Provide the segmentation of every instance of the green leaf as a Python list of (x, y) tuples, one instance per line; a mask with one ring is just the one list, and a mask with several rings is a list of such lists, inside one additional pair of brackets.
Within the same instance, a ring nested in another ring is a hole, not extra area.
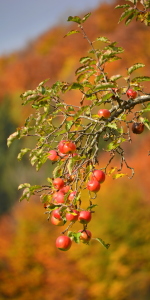
[(102, 83), (96, 86), (94, 90), (94, 92), (95, 92), (102, 89), (102, 90), (105, 89), (111, 88), (115, 87), (115, 84), (111, 82), (107, 83)]
[(106, 244), (101, 238), (94, 238), (94, 240), (98, 241), (100, 243), (107, 249), (110, 247), (110, 244)]
[(75, 82), (73, 83), (72, 84), (70, 89), (79, 89), (83, 90), (83, 85), (79, 83)]
[(19, 138), (19, 132), (17, 132), (19, 131), (15, 132), (8, 137), (7, 142), (7, 146), (9, 147), (15, 139)]
[(132, 20), (136, 15), (137, 17), (137, 13), (135, 12), (133, 12), (133, 13), (129, 15), (125, 22), (125, 25), (128, 25)]
[(34, 165), (38, 160), (37, 156), (33, 155), (30, 160), (32, 166), (34, 166)]
[(123, 75), (118, 74), (116, 75), (114, 75), (110, 77), (110, 81), (115, 81), (123, 77), (121, 76)]
[(75, 73), (76, 75), (88, 70), (94, 70), (94, 68), (90, 66), (82, 66), (78, 68)]
[(65, 127), (67, 132), (68, 132), (74, 123), (73, 121), (66, 121)]
[(42, 166), (47, 160), (47, 155), (44, 154), (43, 156), (39, 158), (37, 163), (36, 166), (36, 171), (40, 171), (39, 170)]
[(116, 9), (121, 8), (129, 8), (131, 6), (129, 4), (126, 4), (122, 5), (118, 5), (114, 8)]
[(18, 187), (18, 191), (19, 190), (23, 188), (27, 188), (26, 187), (30, 188), (32, 186), (28, 183), (22, 183), (24, 184), (20, 184)]
[(31, 191), (33, 195), (34, 193), (34, 191), (41, 189), (41, 186), (39, 185), (34, 185), (29, 188), (30, 189), (30, 193)]
[(109, 93), (105, 94), (102, 98), (102, 102), (104, 102), (109, 99), (113, 96), (113, 93)]
[(96, 207), (97, 206), (99, 205), (96, 204), (92, 204), (94, 205), (89, 205), (91, 206), (87, 207), (87, 210), (90, 210)]
[(133, 78), (131, 82), (135, 82), (133, 83), (138, 82), (136, 83), (146, 81), (150, 81), (150, 77), (148, 76), (138, 76), (140, 77), (135, 77), (134, 80)]
[(124, 11), (121, 16), (119, 20), (119, 23), (125, 18), (130, 15), (132, 15), (130, 14), (134, 12), (134, 9), (130, 8), (129, 9)]
[(90, 56), (85, 56), (87, 57), (81, 57), (79, 61), (81, 64), (84, 64), (88, 62), (92, 59)]
[(139, 68), (145, 67), (145, 65), (141, 63), (137, 63), (135, 64), (129, 68), (128, 69), (127, 71), (129, 75), (134, 71), (138, 69)]
[(64, 38), (71, 35), (76, 33), (80, 33), (80, 31), (76, 30), (72, 30), (68, 32), (64, 37)]
[(30, 190), (29, 188), (25, 188), (25, 190), (24, 190), (22, 195), (19, 200), (20, 202), (25, 199), (28, 201), (31, 195)]
[(106, 37), (99, 37), (95, 40), (98, 41), (99, 41), (107, 43), (111, 43), (111, 41)]
[(127, 140), (123, 138), (119, 138), (117, 139), (114, 141), (113, 141), (107, 145), (107, 150), (109, 151), (115, 149), (119, 146), (121, 146), (119, 145), (123, 142)]
[(53, 177), (56, 178), (61, 176), (62, 174), (62, 170), (60, 166), (58, 164), (57, 166), (53, 171)]
[(28, 148), (23, 148), (25, 149), (21, 149), (21, 150), (17, 157), (18, 160), (21, 160), (24, 155), (32, 149)]
[(76, 243), (80, 243), (80, 240), (81, 232), (76, 232), (78, 233), (74, 232), (68, 231), (68, 237), (69, 237)]
[[(148, 129), (149, 131), (150, 129), (150, 121), (146, 118), (140, 117), (140, 122), (144, 123), (144, 124)], [(149, 102), (149, 104), (150, 104), (150, 103)]]
[(117, 126), (116, 123), (108, 123), (106, 126), (110, 128), (115, 129), (117, 130)]
[(71, 176), (72, 172), (74, 165), (75, 162), (73, 158), (70, 158), (68, 163), (67, 166), (68, 171)]
[(82, 19), (82, 23), (83, 23), (90, 17), (91, 13), (87, 13)]
[(150, 103), (148, 103), (147, 107), (142, 110), (142, 112), (149, 112), (150, 110)]
[(79, 24), (83, 23), (82, 22), (81, 18), (80, 18), (77, 16), (69, 16), (67, 21), (70, 21), (75, 22)]

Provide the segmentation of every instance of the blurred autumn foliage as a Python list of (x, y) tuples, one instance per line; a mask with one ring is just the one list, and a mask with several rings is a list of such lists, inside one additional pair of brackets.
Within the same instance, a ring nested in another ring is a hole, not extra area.
[[(146, 129), (141, 136), (132, 136), (132, 144), (126, 149), (129, 165), (135, 168), (135, 175), (132, 181), (125, 179), (112, 180), (109, 176), (98, 195), (99, 206), (89, 227), (93, 234), (112, 244), (109, 250), (104, 249), (101, 245), (93, 241), (90, 246), (74, 244), (70, 251), (65, 253), (55, 249), (55, 238), (61, 230), (50, 224), (46, 219), (43, 207), (38, 198), (32, 199), (29, 204), (25, 202), (15, 205), (8, 215), (1, 215), (0, 224), (0, 300), (10, 299), (15, 300), (29, 300), (33, 298), (37, 300), (58, 300), (62, 298), (72, 300), (82, 300), (86, 299), (93, 300), (150, 300), (150, 266), (149, 257), (150, 249), (149, 245), (150, 237), (149, 173), (150, 165), (148, 150), (150, 139)], [(6, 139), (16, 126), (21, 126), (28, 112), (28, 108), (22, 107), (19, 94), (27, 89), (34, 89), (38, 83), (46, 78), (50, 78), (50, 84), (58, 79), (69, 81), (74, 79), (74, 71), (78, 66), (78, 60), (87, 51), (88, 46), (84, 39), (78, 34), (73, 37), (62, 38), (73, 26), (68, 27), (58, 26), (47, 32), (33, 42), (23, 51), (4, 57), (0, 57), (0, 100), (1, 104), (0, 121), (0, 168), (2, 176), (0, 184), (0, 195), (1, 201), (0, 210), (1, 214), (9, 210), (18, 196), (16, 192), (18, 183), (32, 180), (32, 184), (41, 182), (46, 174), (51, 173), (52, 167), (50, 162), (37, 174), (28, 164), (26, 158), (18, 165), (16, 157), (22, 142), (13, 146), (13, 152), (6, 149)], [(150, 58), (149, 29), (141, 24), (133, 21), (127, 28), (123, 23), (118, 26), (120, 11), (114, 11), (114, 7), (121, 2), (117, 0), (115, 4), (103, 4), (94, 11), (85, 26), (89, 36), (93, 41), (96, 36), (106, 36), (112, 40), (117, 41), (119, 45), (125, 48), (123, 59), (109, 64), (109, 72), (113, 74), (124, 72), (126, 68), (138, 62), (146, 64), (143, 72), (150, 76), (149, 64)], [(108, 158), (100, 156), (100, 166)], [(71, 95), (72, 101), (76, 102), (75, 94)]]

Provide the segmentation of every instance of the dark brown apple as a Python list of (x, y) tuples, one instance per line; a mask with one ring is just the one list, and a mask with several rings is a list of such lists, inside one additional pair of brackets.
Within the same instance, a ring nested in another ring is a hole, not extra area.
[(135, 122), (137, 123), (133, 123), (132, 128), (132, 132), (136, 134), (141, 134), (143, 132), (144, 128), (144, 124), (142, 123)]

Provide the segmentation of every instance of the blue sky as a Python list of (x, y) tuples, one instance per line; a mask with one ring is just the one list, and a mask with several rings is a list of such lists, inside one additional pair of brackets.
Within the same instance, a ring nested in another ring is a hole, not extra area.
[(53, 26), (62, 22), (64, 23), (69, 15), (75, 15), (83, 12), (88, 13), (102, 2), (111, 2), (112, 0), (72, 0), (7, 0), (0, 0), (0, 55), (7, 54), (25, 47), (27, 43)]

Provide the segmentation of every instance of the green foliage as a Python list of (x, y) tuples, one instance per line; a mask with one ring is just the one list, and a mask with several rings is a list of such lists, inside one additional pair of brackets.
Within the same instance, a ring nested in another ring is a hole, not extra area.
[[(135, 18), (143, 23), (147, 26), (150, 26), (150, 14), (149, 10), (150, 8), (150, 4), (149, 0), (125, 0), (132, 3), (129, 4), (119, 5), (116, 6), (116, 9), (121, 8), (125, 9), (124, 10), (119, 20), (119, 22), (120, 22), (125, 19), (125, 24), (127, 25), (131, 22), (133, 18)], [(142, 9), (141, 7), (142, 5)]]

